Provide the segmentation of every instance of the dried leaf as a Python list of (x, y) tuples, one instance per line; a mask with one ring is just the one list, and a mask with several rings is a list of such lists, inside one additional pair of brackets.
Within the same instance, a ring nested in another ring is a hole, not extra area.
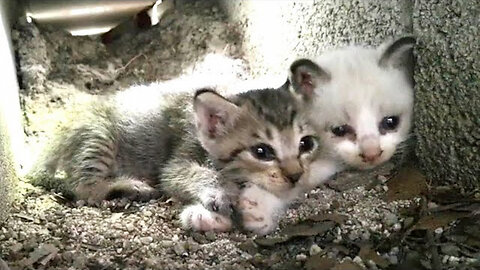
[(419, 221), (414, 225), (413, 230), (434, 230), (438, 228), (443, 227), (456, 220), (460, 218), (468, 216), (468, 214), (466, 213), (450, 211), (446, 211), (444, 212), (438, 212), (434, 214), (426, 216), (421, 217)]
[(317, 222), (322, 221), (333, 221), (340, 225), (345, 223), (346, 220), (348, 220), (348, 216), (334, 213), (320, 213), (322, 214), (313, 215), (308, 217), (307, 219), (313, 221)]
[(250, 239), (238, 245), (238, 247), (239, 249), (248, 253), (252, 255), (257, 253), (258, 252), (257, 247), (255, 244), (255, 242)]
[[(41, 259), (45, 257), (45, 259), (49, 258), (49, 259), (44, 262), (46, 263), (44, 264), (48, 263), (49, 260), (55, 256), (58, 251), (58, 248), (51, 244), (43, 244), (37, 248), (29, 254), (29, 258), (24, 261), (25, 266), (26, 265), (32, 265), (35, 263), (39, 262), (40, 260)], [(49, 257), (51, 256), (48, 255), (52, 254), (53, 253), (55, 254), (50, 258)], [(40, 261), (43, 265), (44, 260)]]
[(386, 198), (387, 202), (398, 200), (405, 200), (412, 199), (427, 191), (428, 188), (426, 182), (426, 178), (421, 172), (414, 168), (407, 167), (400, 170), (396, 176), (387, 182), (388, 190)]
[(326, 248), (325, 249), (331, 250), (335, 249), (342, 253), (346, 255), (349, 254), (350, 250), (346, 247), (340, 244), (334, 243), (328, 243), (330, 244), (326, 244)]
[(327, 257), (323, 257), (323, 255), (318, 254), (308, 258), (305, 264), (305, 268), (308, 270), (329, 270), (333, 267), (335, 266), (336, 262), (335, 260)]
[(376, 251), (372, 249), (370, 245), (365, 245), (363, 246), (362, 246), (358, 255), (362, 258), (363, 261), (367, 261), (371, 260), (372, 261), (377, 265), (383, 268), (387, 268), (390, 264), (387, 259), (384, 258), (379, 255)]
[(460, 242), (465, 245), (472, 247), (474, 249), (480, 249), (480, 216), (476, 215), (471, 217), (463, 218), (458, 222), (449, 235), (447, 235), (447, 238), (455, 242)]
[(432, 188), (429, 192), (429, 199), (439, 204), (446, 204), (463, 203), (467, 204), (480, 203), (480, 201), (475, 196), (475, 192), (467, 192), (463, 189), (459, 187), (453, 186), (438, 186)]
[(357, 264), (352, 262), (344, 262), (342, 263), (337, 264), (330, 270), (363, 270), (363, 268)]
[(11, 215), (14, 217), (17, 217), (24, 220), (32, 222), (36, 220), (32, 217), (28, 215), (20, 213), (15, 213)]
[(292, 238), (289, 236), (282, 236), (280, 237), (273, 237), (265, 238), (267, 237), (258, 238), (254, 240), (256, 244), (261, 245), (259, 246), (269, 247), (276, 246), (274, 245), (286, 242)]
[(318, 222), (313, 223), (308, 221), (304, 221), (296, 224), (285, 227), (284, 230), (282, 230), (281, 234), (287, 235), (291, 237), (298, 236), (313, 236), (325, 233), (331, 229), (335, 226), (335, 222), (330, 221)]
[(283, 236), (275, 237), (265, 237), (254, 239), (255, 243), (261, 246), (269, 247), (273, 246), (277, 244), (284, 243), (288, 241), (294, 237), (298, 237), (313, 236), (325, 233), (326, 232), (335, 226), (335, 222), (331, 221), (318, 222), (304, 221), (296, 224), (290, 225), (284, 228), (279, 234)]

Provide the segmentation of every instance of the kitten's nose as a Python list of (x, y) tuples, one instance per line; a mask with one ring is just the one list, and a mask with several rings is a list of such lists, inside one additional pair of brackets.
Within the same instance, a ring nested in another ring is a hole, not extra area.
[(284, 177), (287, 182), (287, 179), (290, 183), (295, 184), (299, 180), (303, 173), (304, 172), (302, 167), (298, 159), (294, 158), (290, 158), (282, 161), (280, 165), (280, 168)]
[(295, 174), (291, 174), (286, 176), (288, 180), (292, 183), (294, 183), (298, 182), (298, 181), (302, 175), (304, 173), (293, 173)]
[(362, 158), (362, 159), (364, 162), (368, 162), (369, 163), (374, 161), (378, 158), (380, 157), (383, 152), (383, 150), (378, 150), (380, 151), (370, 152), (365, 152), (358, 155)]
[(367, 138), (361, 141), (361, 152), (359, 155), (362, 159), (364, 162), (368, 162), (369, 163), (373, 162), (380, 157), (383, 152), (383, 151), (380, 147), (378, 140), (374, 138)]

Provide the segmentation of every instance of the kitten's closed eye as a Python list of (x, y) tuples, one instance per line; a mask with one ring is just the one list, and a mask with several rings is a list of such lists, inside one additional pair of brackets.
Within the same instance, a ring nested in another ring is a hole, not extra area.
[(254, 157), (260, 160), (266, 161), (270, 161), (275, 159), (275, 152), (273, 148), (270, 145), (262, 143), (260, 144), (258, 144), (250, 148), (250, 150)]

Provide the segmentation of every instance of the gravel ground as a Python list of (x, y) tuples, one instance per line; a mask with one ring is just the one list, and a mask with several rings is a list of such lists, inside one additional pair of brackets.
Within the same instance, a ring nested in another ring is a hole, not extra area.
[[(11, 216), (0, 230), (0, 269), (82, 269), (352, 269), (480, 269), (480, 217), (480, 192), (458, 190), (453, 187), (431, 187), (421, 174), (411, 169), (404, 169), (390, 180), (390, 170), (383, 170), (346, 178), (360, 183), (347, 190), (340, 190), (335, 184), (312, 191), (290, 209), (277, 232), (266, 237), (258, 237), (235, 230), (229, 233), (196, 233), (182, 230), (177, 219), (181, 205), (171, 198), (143, 203), (117, 201), (114, 206), (94, 208), (65, 201), (61, 195), (35, 187), (21, 180)], [(248, 59), (242, 59), (242, 34), (236, 25), (228, 22), (218, 8), (198, 2), (184, 5), (166, 16), (160, 25), (133, 35), (126, 34), (108, 46), (101, 44), (98, 38), (82, 37), (73, 38), (61, 32), (48, 29), (40, 30), (33, 25), (19, 22), (12, 33), (18, 58), (27, 141), (33, 157), (39, 151), (63, 119), (64, 112), (97, 96), (138, 83), (170, 79), (180, 75), (197, 74), (205, 78), (215, 74), (224, 84), (249, 78)]]

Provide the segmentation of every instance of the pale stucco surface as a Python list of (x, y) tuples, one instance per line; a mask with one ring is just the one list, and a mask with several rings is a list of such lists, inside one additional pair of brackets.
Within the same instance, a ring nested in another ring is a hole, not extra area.
[(10, 40), (10, 22), (16, 11), (13, 1), (4, 0), (0, 0), (0, 57), (1, 61), (0, 66), (1, 81), (0, 92), (0, 224), (4, 221), (8, 213), (9, 206), (12, 198), (13, 188), (17, 179), (17, 171), (20, 167), (20, 160), (23, 153), (22, 148), (24, 139), (22, 130), (20, 105), (18, 93), (18, 86), (15, 68), (13, 52)]

